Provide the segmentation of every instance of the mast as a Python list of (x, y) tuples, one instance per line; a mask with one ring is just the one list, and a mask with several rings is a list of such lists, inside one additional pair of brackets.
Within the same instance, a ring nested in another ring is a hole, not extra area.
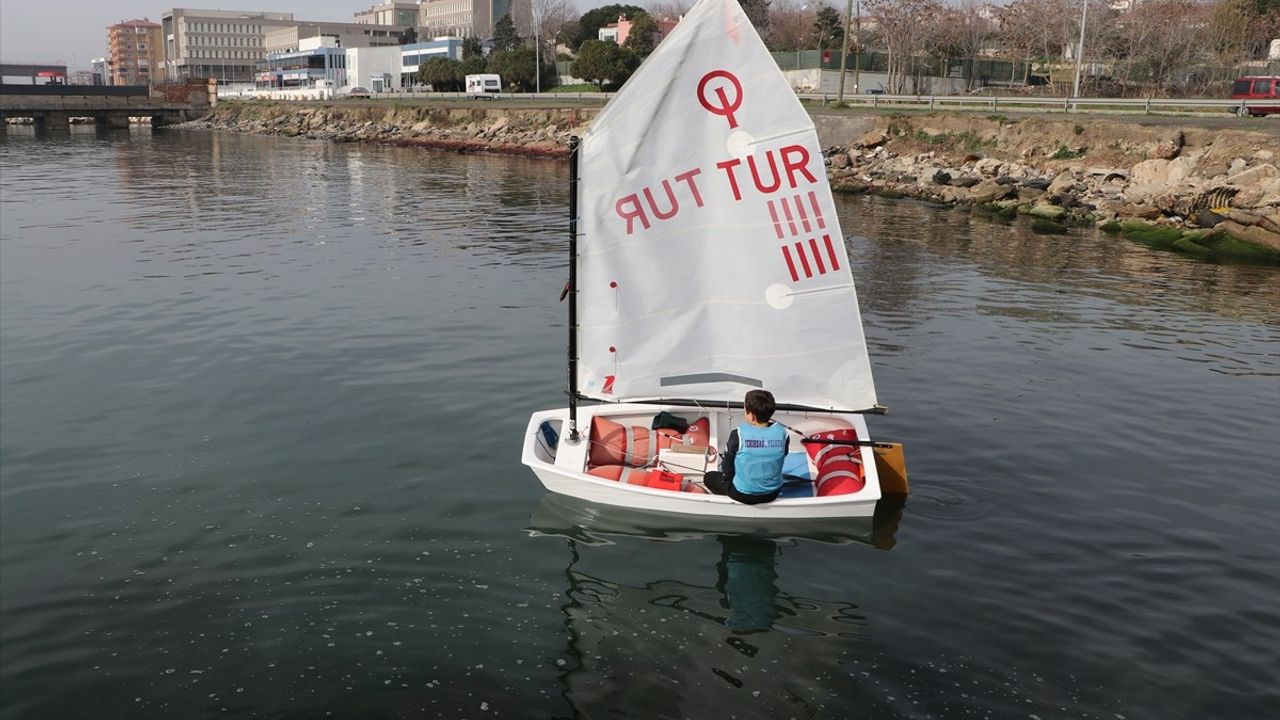
[(577, 279), (576, 258), (577, 250), (579, 143), (581, 139), (574, 134), (570, 139), (569, 255), (569, 276), (567, 292), (569, 301), (568, 314), (568, 363), (569, 421), (569, 440), (574, 443), (579, 442), (579, 434), (577, 426), (577, 403), (578, 399), (577, 376), (578, 353), (577, 348)]

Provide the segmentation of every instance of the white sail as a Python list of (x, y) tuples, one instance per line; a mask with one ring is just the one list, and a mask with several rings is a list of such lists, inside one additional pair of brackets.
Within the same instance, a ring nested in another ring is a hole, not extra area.
[(700, 0), (592, 123), (579, 148), (578, 389), (586, 397), (614, 401), (666, 399), (740, 402), (748, 389), (765, 388), (781, 403), (860, 411), (877, 404), (852, 277), (814, 126), (736, 0)]

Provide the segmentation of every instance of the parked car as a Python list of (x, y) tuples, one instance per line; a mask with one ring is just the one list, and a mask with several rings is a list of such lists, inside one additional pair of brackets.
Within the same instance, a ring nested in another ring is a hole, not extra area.
[(371, 98), (372, 96), (371, 92), (366, 88), (359, 86), (354, 86), (345, 90), (345, 96), (352, 98)]
[(1246, 115), (1259, 116), (1270, 114), (1280, 114), (1280, 77), (1274, 76), (1249, 76), (1236, 79), (1232, 85), (1231, 100), (1254, 100), (1277, 99), (1277, 106), (1251, 106), (1244, 108), (1236, 108), (1235, 111), (1242, 116)]

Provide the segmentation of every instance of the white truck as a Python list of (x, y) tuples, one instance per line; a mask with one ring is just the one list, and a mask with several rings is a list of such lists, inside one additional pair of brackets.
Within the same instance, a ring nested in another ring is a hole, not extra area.
[(470, 97), (485, 97), (491, 99), (502, 91), (501, 77), (497, 74), (472, 74), (465, 77), (466, 94)]

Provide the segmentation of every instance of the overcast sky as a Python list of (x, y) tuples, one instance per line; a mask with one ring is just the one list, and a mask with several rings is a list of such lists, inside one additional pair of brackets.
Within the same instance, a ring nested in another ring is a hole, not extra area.
[[(0, 0), (0, 60), (17, 63), (24, 62), (67, 64), (70, 70), (88, 69), (90, 58), (106, 56), (107, 27), (120, 21), (145, 17), (158, 22), (161, 16), (176, 5), (155, 4), (149, 0)], [(176, 6), (218, 9), (293, 12), (295, 19), (351, 22), (355, 13), (377, 4), (378, 0), (193, 0)], [(607, 4), (611, 0), (574, 0), (581, 11)]]

